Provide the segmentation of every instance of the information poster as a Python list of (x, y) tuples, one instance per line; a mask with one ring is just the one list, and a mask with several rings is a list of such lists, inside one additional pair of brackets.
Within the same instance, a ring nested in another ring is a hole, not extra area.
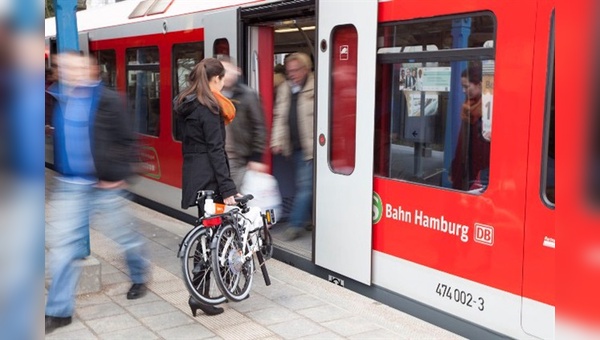
[[(486, 140), (491, 141), (492, 128), (493, 98), (495, 64), (495, 60), (484, 60), (482, 63), (482, 135)], [(493, 47), (493, 41), (489, 41), (484, 44), (484, 47)]]

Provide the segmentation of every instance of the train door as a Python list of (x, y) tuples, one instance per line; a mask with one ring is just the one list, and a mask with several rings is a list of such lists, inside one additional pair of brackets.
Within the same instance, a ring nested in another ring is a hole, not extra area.
[[(280, 73), (285, 57), (291, 53), (300, 52), (312, 56), (314, 52), (315, 32), (315, 0), (284, 0), (255, 6), (241, 7), (240, 12), (240, 21), (243, 25), (240, 31), (241, 47), (239, 65), (242, 70), (242, 77), (250, 87), (257, 91), (261, 99), (268, 133), (267, 140), (268, 145), (273, 121), (273, 111), (275, 96), (275, 87), (285, 80), (284, 74)], [(290, 241), (283, 236), (286, 228), (286, 221), (292, 208), (295, 191), (295, 173), (292, 159), (283, 155), (271, 155), (267, 146), (264, 162), (271, 165), (272, 173), (278, 182), (282, 198), (281, 208), (278, 212), (278, 225), (271, 230), (275, 246), (287, 253), (306, 259), (312, 259), (313, 239), (310, 232), (306, 232), (297, 239)]]
[(573, 34), (556, 34), (556, 45), (562, 47), (556, 51), (556, 77), (562, 80), (556, 83), (556, 92), (561, 94), (557, 103), (556, 130), (556, 151), (557, 155), (556, 174), (557, 199), (556, 220), (557, 237), (560, 243), (557, 248), (557, 286), (556, 293), (557, 339), (597, 339), (600, 332), (600, 295), (597, 290), (600, 277), (600, 100), (598, 93), (600, 82), (600, 66), (597, 61), (600, 56), (600, 23), (597, 19), (598, 2), (591, 1), (560, 11), (561, 25), (566, 22), (576, 28)]
[(535, 42), (533, 84), (529, 151), (524, 243), (522, 300), (521, 322), (524, 331), (534, 336), (546, 339), (554, 337), (555, 271), (555, 146), (554, 71), (554, 0), (540, 2)]
[(238, 24), (238, 8), (236, 7), (207, 14), (204, 18), (204, 38), (205, 54), (208, 58), (219, 54), (226, 55), (236, 58), (238, 57), (237, 44)]
[(318, 31), (316, 59), (317, 68), (316, 83), (317, 93), (316, 97), (315, 156), (315, 263), (321, 266), (366, 284), (371, 284), (373, 165), (375, 81), (377, 21), (378, 1), (317, 1), (317, 23)]

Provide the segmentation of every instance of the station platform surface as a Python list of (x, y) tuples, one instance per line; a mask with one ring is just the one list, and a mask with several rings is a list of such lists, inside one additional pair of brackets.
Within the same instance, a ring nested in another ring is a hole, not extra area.
[[(91, 257), (99, 262), (101, 268), (99, 292), (78, 295), (72, 324), (58, 329), (47, 335), (47, 339), (379, 339), (459, 339), (459, 336), (371, 299), (273, 259), (266, 262), (272, 284), (266, 287), (260, 271), (256, 272), (250, 297), (242, 302), (231, 302), (220, 304), (226, 311), (218, 316), (207, 316), (200, 311), (193, 317), (187, 303), (189, 295), (181, 278), (181, 263), (176, 254), (181, 239), (192, 226), (134, 203), (130, 202), (130, 208), (138, 227), (146, 242), (151, 270), (147, 296), (136, 300), (127, 300), (125, 296), (130, 284), (125, 263), (116, 243), (99, 229), (95, 229), (102, 221), (102, 216), (93, 216), (91, 224)], [(47, 185), (46, 214), (55, 212), (48, 198), (52, 177), (47, 170)]]

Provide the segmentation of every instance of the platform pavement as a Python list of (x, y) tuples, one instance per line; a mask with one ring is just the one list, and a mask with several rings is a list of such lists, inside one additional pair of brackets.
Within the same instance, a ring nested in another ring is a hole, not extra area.
[[(267, 262), (272, 284), (266, 287), (259, 271), (255, 279), (250, 298), (241, 302), (221, 304), (225, 310), (223, 314), (209, 317), (200, 312), (196, 318), (192, 316), (187, 304), (188, 294), (181, 279), (180, 261), (176, 256), (176, 250), (181, 239), (189, 229), (189, 225), (130, 202), (133, 214), (147, 243), (151, 265), (151, 278), (148, 284), (149, 293), (139, 300), (127, 300), (124, 296), (130, 285), (122, 257), (115, 242), (98, 230), (91, 229), (92, 257), (99, 260), (101, 268), (101, 289), (98, 293), (78, 295), (73, 323), (48, 335), (46, 339), (306, 339), (358, 339), (379, 338), (402, 339), (459, 339), (456, 335), (380, 303), (273, 259)], [(102, 221), (98, 215), (92, 221), (92, 228)], [(54, 209), (47, 203), (47, 211)]]

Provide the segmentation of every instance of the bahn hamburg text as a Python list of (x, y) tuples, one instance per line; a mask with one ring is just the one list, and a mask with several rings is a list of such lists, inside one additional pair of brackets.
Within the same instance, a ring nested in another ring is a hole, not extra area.
[(385, 204), (385, 217), (408, 223), (413, 223), (416, 225), (456, 236), (463, 242), (469, 242), (469, 237), (468, 233), (470, 228), (466, 225), (452, 221), (446, 219), (443, 215), (439, 217), (426, 215), (422, 210), (416, 209), (412, 211), (403, 210), (401, 206), (395, 207), (389, 204)]

